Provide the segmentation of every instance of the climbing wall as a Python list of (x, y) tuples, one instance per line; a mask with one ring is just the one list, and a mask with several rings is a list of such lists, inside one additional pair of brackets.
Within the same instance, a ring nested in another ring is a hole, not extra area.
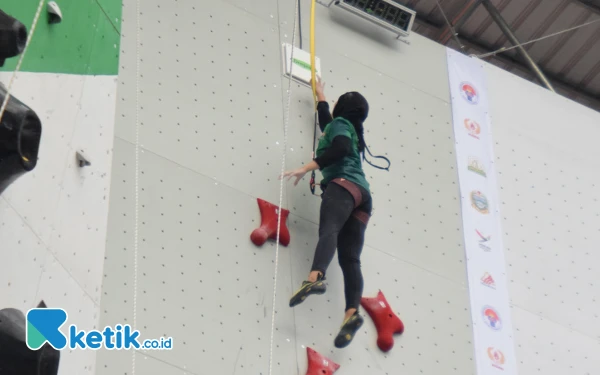
[[(49, 25), (43, 12), (19, 71), (13, 83), (11, 94), (35, 111), (42, 123), (42, 135), (36, 168), (15, 181), (0, 197), (0, 309), (17, 308), (25, 312), (43, 300), (48, 307), (67, 309), (69, 323), (85, 330), (96, 328), (99, 317), (103, 261), (107, 228), (108, 204), (110, 183), (117, 80), (120, 9), (120, 1), (108, 0), (96, 1), (58, 0), (64, 19), (60, 24)], [(61, 354), (59, 374), (95, 374), (96, 353), (92, 351), (73, 351), (66, 349)], [(31, 26), (39, 1), (35, 0), (0, 1), (0, 8), (25, 24), (31, 35)], [(7, 60), (0, 73), (0, 81), (8, 87), (20, 56)], [(82, 149), (92, 165), (80, 170), (75, 153)]]
[(600, 284), (597, 278), (600, 262), (598, 247), (600, 240), (600, 178), (596, 172), (600, 167), (600, 155), (596, 141), (600, 135), (600, 114), (494, 67), (487, 67), (498, 176), (509, 287), (513, 307), (512, 312), (520, 374), (572, 374), (591, 375), (600, 373), (600, 360), (597, 355), (600, 351)]
[[(279, 249), (278, 258), (272, 241), (259, 248), (250, 243), (250, 233), (260, 225), (257, 197), (278, 204), (288, 84), (281, 71), (281, 44), (292, 41), (295, 0), (228, 1), (213, 1), (209, 9), (192, 0), (140, 1), (140, 51), (139, 111), (136, 115), (136, 2), (124, 1), (119, 85), (109, 219), (100, 320), (101, 326), (135, 322), (143, 338), (173, 336), (174, 350), (136, 353), (135, 373), (205, 374), (210, 373), (268, 374), (271, 357), (273, 374), (305, 374), (307, 367), (306, 346), (311, 347), (341, 365), (340, 374), (448, 373), (474, 374), (473, 353), (448, 90), (445, 49), (413, 34), (408, 45), (396, 40), (394, 36), (340, 11), (317, 7), (317, 52), (322, 61), (327, 96), (332, 101), (347, 90), (358, 90), (368, 98), (372, 108), (365, 136), (373, 153), (386, 155), (392, 162), (391, 173), (365, 166), (373, 192), (375, 211), (367, 233), (363, 259), (365, 296), (374, 297), (381, 289), (407, 329), (387, 355), (376, 347), (376, 331), (369, 317), (351, 346), (339, 351), (332, 345), (343, 316), (343, 283), (339, 266), (334, 262), (329, 271), (327, 295), (312, 298), (294, 309), (288, 307), (289, 298), (308, 273), (317, 238), (319, 198), (310, 194), (306, 179), (298, 186), (284, 184), (283, 206), (291, 211), (288, 223), (292, 238), (290, 245)], [(286, 155), (288, 170), (311, 160), (314, 109), (310, 89), (293, 83)], [(103, 351), (98, 354), (97, 374), (132, 374), (132, 352)], [(302, 1), (303, 45), (308, 50), (309, 1)], [(278, 267), (272, 357), (270, 351), (275, 261)], [(136, 118), (139, 118), (139, 173), (136, 181)], [(137, 228), (135, 224), (136, 184), (139, 202)]]
[[(75, 324), (82, 329), (93, 329), (98, 322), (104, 243), (106, 237), (113, 135), (115, 91), (115, 77), (88, 77), (21, 72), (15, 82), (13, 94), (33, 109), (40, 117), (43, 127), (39, 158), (36, 168), (13, 183), (0, 197), (0, 232), (3, 260), (0, 264), (0, 308), (18, 308), (25, 312), (43, 300), (50, 307), (64, 308), (69, 312), (68, 324)], [(61, 356), (60, 373), (94, 374), (95, 351), (67, 351)], [(75, 155), (77, 150), (85, 150), (93, 165), (80, 170)], [(1, 73), (0, 80), (7, 83), (11, 74)], [(64, 89), (58, 93), (57, 87)]]

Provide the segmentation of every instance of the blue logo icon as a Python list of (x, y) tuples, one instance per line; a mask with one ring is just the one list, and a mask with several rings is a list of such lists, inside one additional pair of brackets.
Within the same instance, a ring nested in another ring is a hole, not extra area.
[(47, 342), (54, 348), (58, 350), (63, 349), (67, 344), (67, 339), (60, 331), (60, 327), (67, 321), (67, 312), (61, 309), (36, 308), (31, 310), (27, 313), (26, 336), (26, 342), (28, 347), (33, 350), (38, 350)]

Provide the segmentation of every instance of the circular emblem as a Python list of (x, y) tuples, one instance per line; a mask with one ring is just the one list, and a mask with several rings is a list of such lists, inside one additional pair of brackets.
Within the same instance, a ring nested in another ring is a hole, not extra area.
[(465, 119), (464, 122), (465, 127), (469, 134), (471, 136), (477, 139), (479, 139), (479, 135), (481, 132), (481, 127), (476, 121), (469, 119)]
[(488, 214), (489, 212), (489, 203), (486, 197), (479, 191), (473, 191), (471, 194), (471, 202), (473, 207), (478, 211), (483, 214)]
[(500, 317), (496, 310), (490, 306), (485, 306), (482, 310), (482, 314), (484, 322), (492, 329), (496, 331), (498, 331), (502, 329), (502, 322)]
[(460, 89), (461, 95), (465, 100), (471, 104), (477, 104), (479, 101), (479, 95), (477, 89), (472, 84), (467, 82), (464, 82), (460, 84)]
[(493, 366), (500, 369), (503, 369), (503, 365), (505, 364), (505, 357), (502, 351), (492, 347), (488, 347), (487, 352), (489, 358)]

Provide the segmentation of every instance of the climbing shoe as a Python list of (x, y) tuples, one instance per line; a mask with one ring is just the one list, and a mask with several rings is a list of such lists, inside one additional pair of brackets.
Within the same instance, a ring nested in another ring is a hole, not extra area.
[(343, 348), (349, 345), (357, 332), (363, 324), (364, 320), (361, 315), (357, 311), (349, 318), (344, 322), (334, 342), (336, 348)]
[(312, 294), (316, 294), (320, 295), (325, 293), (326, 289), (326, 286), (324, 282), (325, 278), (323, 276), (319, 275), (316, 282), (304, 281), (302, 284), (301, 288), (294, 294), (290, 300), (289, 306), (293, 307), (303, 302), (308, 296)]

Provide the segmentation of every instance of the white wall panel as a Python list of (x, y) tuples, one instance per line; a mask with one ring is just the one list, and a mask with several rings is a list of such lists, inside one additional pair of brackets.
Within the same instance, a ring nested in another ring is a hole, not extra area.
[[(42, 123), (42, 134), (39, 157), (36, 168), (15, 181), (0, 197), (0, 232), (3, 260), (0, 264), (0, 307), (17, 307), (25, 312), (43, 300), (47, 306), (67, 309), (70, 323), (77, 324), (80, 329), (91, 329), (97, 324), (105, 245), (112, 152), (116, 78), (108, 76), (86, 76), (20, 72), (14, 83), (12, 94), (37, 113)], [(66, 351), (61, 356), (60, 374), (93, 374), (95, 367), (95, 351)], [(76, 153), (82, 149), (92, 165), (82, 169), (77, 166)], [(0, 78), (7, 83), (12, 73), (1, 73)]]
[[(315, 38), (317, 55), (321, 56), (325, 51), (334, 51), (347, 58), (394, 79), (442, 100), (449, 101), (449, 91), (445, 52), (443, 47), (420, 35), (413, 33), (405, 40), (408, 44), (396, 39), (396, 35), (342, 9), (332, 6), (330, 9), (318, 4), (315, 10), (316, 17)], [(291, 43), (294, 20), (294, 8), (296, 0), (278, 0), (280, 37), (283, 42)], [(304, 49), (309, 52), (310, 34), (310, 1), (301, 1), (303, 44)], [(331, 65), (324, 60), (322, 66), (325, 72)]]
[[(260, 222), (256, 197), (278, 203), (282, 145), (288, 82), (281, 74), (280, 44), (290, 40), (294, 2), (260, 1), (252, 4), (231, 0), (214, 2), (208, 11), (191, 1), (141, 2), (140, 148), (137, 322), (143, 336), (173, 336), (175, 350), (151, 353), (147, 356), (194, 374), (213, 372), (264, 374), (268, 373), (275, 246), (271, 242), (258, 249), (248, 239)], [(338, 264), (332, 263), (327, 295), (312, 298), (293, 310), (288, 307), (289, 297), (307, 275), (316, 242), (320, 199), (310, 195), (307, 178), (296, 187), (285, 183), (284, 208), (290, 209), (291, 246), (280, 249), (275, 322), (273, 373), (304, 374), (307, 344), (341, 364), (344, 374), (391, 374), (399, 371), (432, 374), (452, 369), (458, 373), (473, 374), (472, 339), (462, 244), (444, 48), (421, 43), (419, 36), (411, 47), (393, 39), (375, 40), (368, 24), (353, 30), (322, 7), (318, 10), (319, 43), (316, 48), (324, 66), (328, 97), (333, 100), (348, 89), (364, 92), (373, 107), (365, 130), (372, 151), (392, 159), (392, 172), (383, 172), (365, 165), (375, 199), (375, 215), (369, 227), (363, 265), (366, 281), (365, 295), (373, 295), (381, 288), (408, 327), (391, 352), (382, 354), (377, 347), (373, 322), (369, 320), (349, 349), (335, 350), (332, 344), (343, 314), (343, 288)], [(123, 47), (118, 98), (115, 152), (101, 311), (103, 324), (133, 321), (133, 299), (135, 167), (135, 55), (135, 3), (127, 2), (124, 7)], [(295, 168), (311, 159), (314, 114), (309, 89), (293, 84), (288, 134), (287, 169)], [(131, 355), (105, 351), (97, 357), (99, 374), (131, 372)], [(307, 38), (308, 9), (303, 1), (303, 30)], [(354, 48), (344, 51), (344, 35), (351, 35)], [(424, 47), (425, 59), (414, 53)]]
[(40, 240), (14, 208), (2, 198), (0, 198), (0, 235), (2, 239), (2, 246), (4, 255), (3, 260), (0, 264), (0, 284), (2, 288), (2, 300), (3, 306), (17, 308), (23, 310), (36, 306), (40, 302), (35, 300), (38, 285), (46, 258), (46, 249)]
[(586, 360), (584, 354), (596, 350), (600, 336), (600, 285), (597, 278), (600, 255), (597, 250), (600, 239), (600, 180), (594, 171), (600, 168), (600, 152), (596, 146), (600, 131), (600, 114), (496, 68), (486, 65), (491, 99), (491, 113), (493, 124), (504, 235), (511, 298), (514, 305), (513, 313), (515, 324), (519, 329), (517, 354), (522, 364), (521, 373), (540, 371), (552, 374), (568, 373), (579, 374), (593, 374), (600, 371), (600, 365), (589, 356)]

